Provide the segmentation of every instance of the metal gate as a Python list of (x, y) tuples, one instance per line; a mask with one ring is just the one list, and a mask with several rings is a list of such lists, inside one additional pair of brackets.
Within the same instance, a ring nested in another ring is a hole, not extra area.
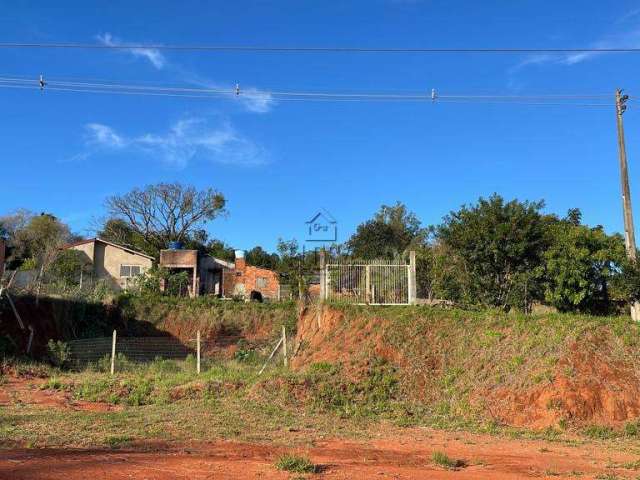
[(342, 258), (337, 260), (333, 259), (325, 265), (321, 265), (321, 295), (323, 299), (345, 301), (356, 304), (387, 305), (406, 305), (415, 303), (415, 254), (411, 252), (408, 262), (403, 260), (372, 260), (368, 261)]

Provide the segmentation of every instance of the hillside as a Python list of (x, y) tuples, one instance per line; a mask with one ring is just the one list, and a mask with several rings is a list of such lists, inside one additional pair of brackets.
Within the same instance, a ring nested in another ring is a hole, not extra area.
[(635, 420), (640, 414), (640, 379), (637, 366), (640, 359), (639, 328), (626, 317), (600, 317), (554, 314), (528, 316), (490, 311), (476, 312), (415, 307), (361, 307), (340, 305), (306, 309), (299, 320), (297, 341), (298, 351), (293, 363), (295, 368), (304, 370), (319, 362), (342, 364), (347, 375), (356, 378), (366, 374), (372, 364), (386, 362), (393, 370), (399, 388), (394, 397), (407, 401), (415, 415), (429, 417), (431, 422), (487, 422), (533, 428), (602, 425), (617, 427)]

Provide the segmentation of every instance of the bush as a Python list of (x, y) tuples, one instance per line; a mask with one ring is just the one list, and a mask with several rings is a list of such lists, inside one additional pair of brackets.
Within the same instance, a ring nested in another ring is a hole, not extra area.
[(50, 339), (47, 345), (48, 358), (53, 365), (57, 367), (62, 368), (68, 366), (71, 356), (70, 348), (66, 343), (59, 340), (58, 341), (54, 341)]

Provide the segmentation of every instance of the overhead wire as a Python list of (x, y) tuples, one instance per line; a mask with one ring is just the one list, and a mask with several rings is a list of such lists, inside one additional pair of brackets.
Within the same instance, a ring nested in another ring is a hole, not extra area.
[[(0, 88), (8, 88), (35, 89), (79, 93), (114, 94), (176, 97), (204, 99), (208, 98), (231, 97), (242, 99), (254, 99), (262, 96), (279, 101), (325, 101), (329, 102), (344, 101), (390, 101), (446, 103), (545, 105), (556, 106), (561, 105), (595, 107), (609, 107), (612, 102), (604, 103), (607, 99), (614, 100), (614, 94), (578, 94), (492, 95), (485, 94), (449, 95), (409, 92), (404, 93), (370, 92), (360, 92), (265, 90), (251, 89), (247, 91), (236, 89), (140, 85), (129, 83), (115, 83), (106, 81), (84, 82), (75, 82), (47, 79), (44, 86), (38, 80), (15, 76), (0, 76)], [(577, 103), (581, 100), (603, 100), (598, 103)]]
[(601, 48), (592, 47), (578, 48), (477, 48), (456, 47), (448, 48), (412, 47), (366, 47), (344, 46), (289, 46), (247, 45), (165, 44), (79, 43), (64, 42), (52, 43), (30, 42), (0, 42), (0, 48), (9, 49), (87, 49), (110, 50), (143, 50), (147, 49), (182, 51), (238, 52), (289, 53), (442, 53), (446, 54), (469, 53), (478, 54), (504, 53), (508, 54), (531, 53), (563, 54), (576, 53), (640, 53), (640, 48), (631, 47)]

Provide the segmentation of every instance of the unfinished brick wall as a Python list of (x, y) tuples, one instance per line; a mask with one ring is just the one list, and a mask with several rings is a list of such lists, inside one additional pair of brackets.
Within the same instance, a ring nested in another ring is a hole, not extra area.
[(236, 259), (236, 268), (223, 271), (223, 289), (225, 297), (239, 296), (250, 298), (252, 292), (258, 292), (266, 299), (277, 299), (279, 287), (279, 277), (277, 273), (271, 270), (247, 265), (243, 259)]

